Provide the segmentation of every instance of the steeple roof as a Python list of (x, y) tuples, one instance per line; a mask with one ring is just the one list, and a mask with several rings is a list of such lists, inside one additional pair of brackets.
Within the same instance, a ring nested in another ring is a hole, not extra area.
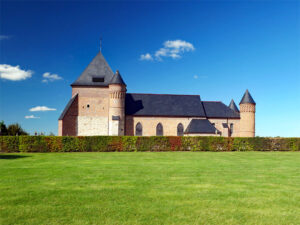
[(108, 86), (114, 75), (114, 74), (111, 69), (101, 52), (99, 51), (98, 53), (77, 79), (76, 81), (71, 84), (71, 86)]
[(120, 74), (118, 70), (117, 70), (110, 83), (111, 84), (121, 84), (126, 85)]
[(243, 96), (241, 102), (240, 100), (240, 104), (251, 103), (252, 104), (256, 104), (248, 90), (248, 88)]
[(239, 110), (236, 105), (233, 99), (232, 99), (229, 105), (229, 108), (236, 112), (239, 112)]

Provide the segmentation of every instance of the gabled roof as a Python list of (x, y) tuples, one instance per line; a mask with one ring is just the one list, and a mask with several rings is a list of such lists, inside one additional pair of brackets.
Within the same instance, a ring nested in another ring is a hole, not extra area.
[(61, 114), (58, 120), (62, 120), (66, 114), (68, 110), (71, 106), (75, 99), (77, 98), (78, 94), (75, 94), (69, 101), (68, 103)]
[(205, 113), (202, 105), (201, 100), (199, 95), (177, 95), (155, 94), (139, 94), (127, 93), (125, 100), (125, 115), (150, 116), (182, 116), (184, 117), (188, 116), (192, 116), (205, 117)]
[[(99, 51), (98, 53), (90, 63), (85, 69), (75, 82), (70, 85), (72, 86), (108, 86), (114, 75), (114, 74), (105, 59), (101, 52)], [(104, 77), (104, 82), (99, 81), (102, 79), (102, 81)], [(93, 78), (97, 78), (93, 80)], [(94, 81), (98, 80), (98, 82)]]
[(242, 99), (239, 104), (245, 104), (247, 103), (256, 104), (248, 90), (249, 89), (247, 89), (242, 98)]
[(233, 99), (232, 99), (229, 105), (229, 108), (236, 112), (239, 112), (239, 110), (236, 105)]
[(216, 102), (204, 101), (202, 102), (206, 113), (206, 116), (209, 118), (240, 118), (240, 116), (239, 112), (236, 112), (234, 111), (223, 103), (219, 101), (220, 102)]
[(110, 83), (111, 84), (121, 84), (126, 85), (120, 74), (118, 70), (117, 70)]
[(205, 133), (209, 134), (216, 133), (216, 128), (206, 119), (192, 119), (185, 131), (185, 133), (189, 134), (190, 133)]

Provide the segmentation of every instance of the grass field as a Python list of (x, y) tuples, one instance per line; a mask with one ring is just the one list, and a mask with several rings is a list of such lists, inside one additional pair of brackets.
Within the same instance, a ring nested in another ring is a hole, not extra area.
[(300, 224), (300, 152), (233, 152), (229, 153), (197, 152), (170, 152), (114, 153), (64, 153), (20, 154), (0, 154), (0, 224), (125, 224), (265, 224)]

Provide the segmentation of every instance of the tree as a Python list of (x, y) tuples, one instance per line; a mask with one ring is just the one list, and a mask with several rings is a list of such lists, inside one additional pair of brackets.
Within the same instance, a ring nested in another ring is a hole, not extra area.
[(4, 136), (8, 135), (7, 127), (6, 126), (3, 120), (2, 122), (1, 120), (0, 125), (0, 136)]
[(12, 136), (27, 135), (29, 134), (23, 130), (21, 126), (17, 123), (16, 124), (12, 124), (8, 126), (7, 131), (8, 129), (8, 135)]

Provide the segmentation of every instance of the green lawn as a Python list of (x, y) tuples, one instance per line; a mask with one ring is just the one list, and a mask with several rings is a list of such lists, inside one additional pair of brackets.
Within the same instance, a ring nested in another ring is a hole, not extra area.
[(0, 154), (0, 224), (6, 225), (11, 224), (124, 224), (236, 224), (300, 224), (300, 152), (233, 152), (229, 153), (197, 152), (157, 152), (115, 153), (58, 153), (14, 154)]

